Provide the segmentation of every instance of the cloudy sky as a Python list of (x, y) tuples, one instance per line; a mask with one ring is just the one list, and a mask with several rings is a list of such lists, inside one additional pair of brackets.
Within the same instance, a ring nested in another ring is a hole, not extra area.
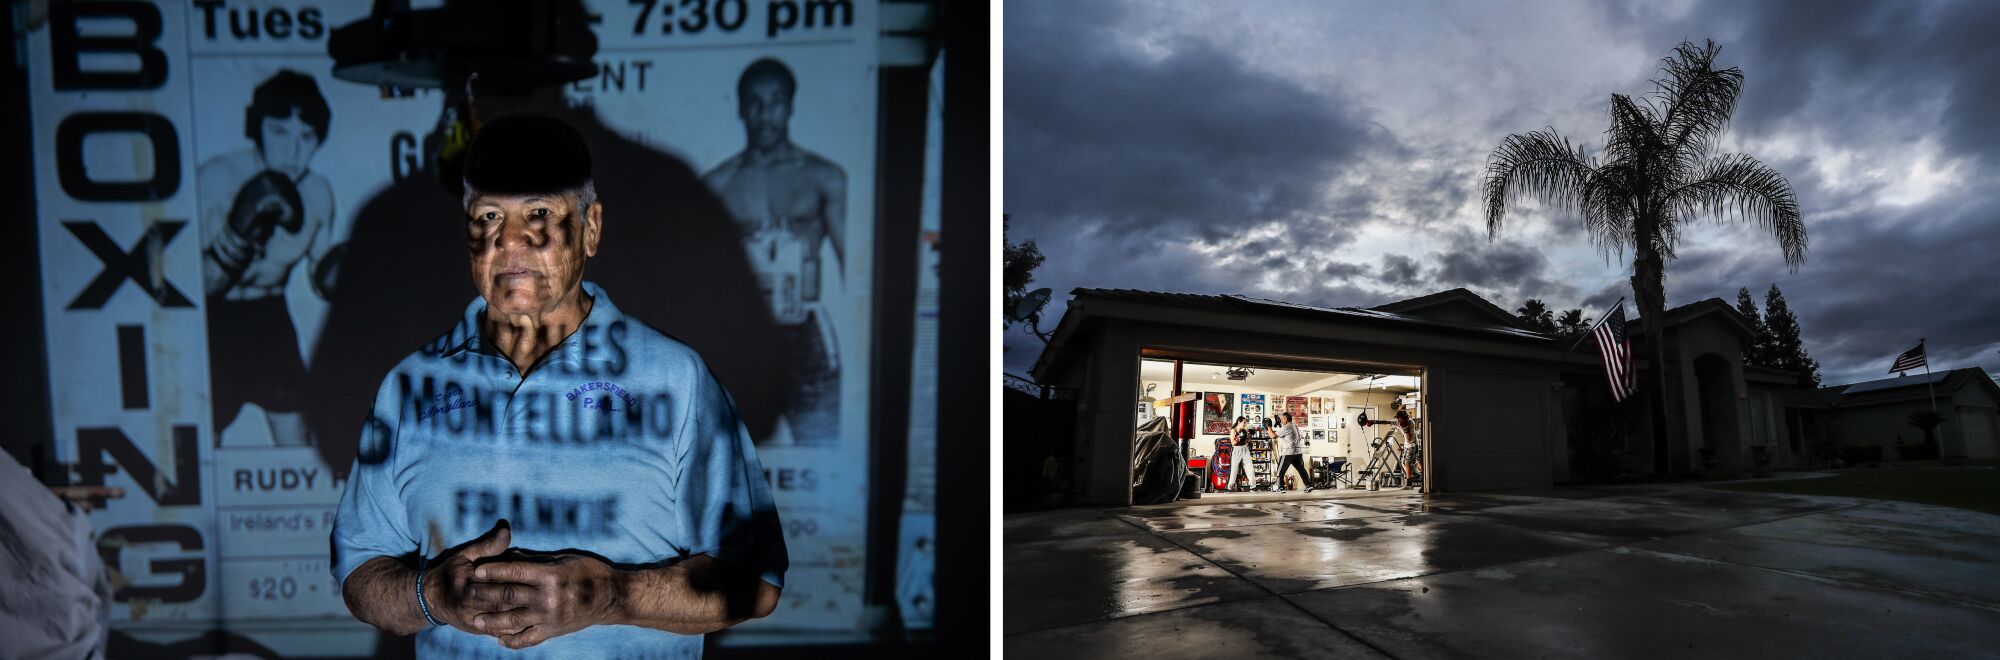
[[(1669, 306), (1717, 296), (1733, 304), (1742, 286), (1758, 299), (1775, 283), (1800, 318), (1807, 347), (1830, 385), (1882, 377), (1893, 357), (1926, 336), (1933, 369), (1979, 365), (2000, 374), (2000, 116), (2000, 2), (1553, 2), (1132, 2), (1012, 0), (1004, 12), (1004, 208), (1011, 217), (1010, 242), (1034, 239), (1047, 258), (1031, 285), (1057, 291), (1045, 329), (1052, 329), (1071, 288), (1089, 287), (1248, 295), (1326, 306), (1369, 306), (1463, 285), (1510, 310), (1529, 297), (1595, 314), (1629, 291), (1630, 254), (1606, 256), (1593, 248), (1573, 215), (1530, 202), (1514, 204), (1496, 241), (1486, 235), (1478, 190), (1486, 158), (1505, 136), (1549, 127), (1599, 154), (1611, 93), (1646, 93), (1663, 59), (1682, 39), (1719, 42), (1719, 67), (1739, 67), (1747, 78), (1733, 121), (1716, 151), (1747, 153), (1782, 171), (1797, 194), (1809, 236), (1806, 262), (1792, 273), (1771, 235), (1748, 223), (1704, 221), (1688, 229), (1666, 279)], [(1005, 338), (1007, 372), (1024, 374), (1042, 346), (1017, 328)]]

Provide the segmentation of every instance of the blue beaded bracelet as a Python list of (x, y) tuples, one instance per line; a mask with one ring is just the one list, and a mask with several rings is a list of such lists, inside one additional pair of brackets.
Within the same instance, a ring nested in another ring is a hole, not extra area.
[(416, 599), (425, 618), (434, 626), (442, 626), (444, 624), (433, 617), (428, 608), (424, 595), (423, 587), (426, 570), (420, 569), (416, 582)]

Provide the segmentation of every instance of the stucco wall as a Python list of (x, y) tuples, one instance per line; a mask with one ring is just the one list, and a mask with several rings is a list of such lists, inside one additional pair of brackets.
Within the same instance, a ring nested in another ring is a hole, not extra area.
[[(1689, 465), (1699, 468), (1703, 465), (1699, 449), (1710, 446), (1716, 447), (1717, 470), (1742, 470), (1750, 465), (1747, 389), (1744, 381), (1740, 334), (1727, 322), (1711, 314), (1693, 319), (1668, 329), (1668, 342), (1678, 348), (1674, 358), (1680, 377), (1677, 384), (1683, 403), (1675, 413), (1687, 440), (1687, 447), (1677, 447)], [(1697, 358), (1711, 353), (1728, 365), (1728, 374), (1721, 385), (1728, 389), (1720, 394), (1727, 400), (1727, 414), (1710, 426), (1721, 430), (1720, 437), (1706, 437), (1701, 410), (1701, 379), (1696, 367)]]

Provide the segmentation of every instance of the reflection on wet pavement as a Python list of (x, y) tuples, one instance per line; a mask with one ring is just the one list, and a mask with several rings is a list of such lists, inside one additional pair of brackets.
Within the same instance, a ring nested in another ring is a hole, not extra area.
[(1423, 495), (1408, 491), (1318, 493), (1310, 497), (1209, 498), (1170, 505), (1009, 514), (1004, 521), (1004, 655), (1042, 659), (1075, 657), (1346, 657), (1383, 653), (1396, 657), (1496, 656), (1505, 657), (1976, 655), (2000, 646), (2000, 516), (1905, 503), (1655, 486), (1587, 490)]
[(1284, 594), (1505, 563), (1594, 547), (1592, 543), (1456, 517), (1438, 515), (1374, 518), (1317, 524), (1255, 526), (1225, 530), (1236, 533), (1235, 538), (1218, 538), (1204, 531), (1170, 532), (1162, 534), (1275, 593)]
[(1487, 569), (1467, 571), (1353, 588), (1313, 591), (1290, 599), (1394, 657), (1551, 657), (1574, 658), (1693, 657), (1972, 657), (1992, 654), (2000, 612), (1933, 599), (1745, 568), (1729, 564), (1618, 547)]
[[(1008, 544), (1003, 560), (1005, 593), (1020, 593), (1038, 603), (1035, 607), (1005, 617), (1006, 632), (1032, 630), (1083, 621), (1113, 618), (1200, 604), (1250, 598), (1266, 595), (1199, 556), (1122, 521), (1100, 516), (1100, 521), (1075, 521), (1051, 527), (1059, 537)], [(1014, 527), (1004, 532), (1013, 539)]]

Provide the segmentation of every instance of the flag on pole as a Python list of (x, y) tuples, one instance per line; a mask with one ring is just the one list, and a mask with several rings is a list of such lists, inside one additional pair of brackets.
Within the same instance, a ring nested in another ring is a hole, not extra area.
[(1901, 372), (1927, 366), (1924, 350), (1924, 341), (1920, 339), (1918, 346), (1897, 356), (1888, 373)]
[(1614, 400), (1620, 402), (1631, 397), (1636, 390), (1636, 379), (1634, 374), (1631, 347), (1625, 332), (1625, 320), (1622, 301), (1606, 319), (1593, 330), (1593, 335), (1602, 355), (1611, 392)]

